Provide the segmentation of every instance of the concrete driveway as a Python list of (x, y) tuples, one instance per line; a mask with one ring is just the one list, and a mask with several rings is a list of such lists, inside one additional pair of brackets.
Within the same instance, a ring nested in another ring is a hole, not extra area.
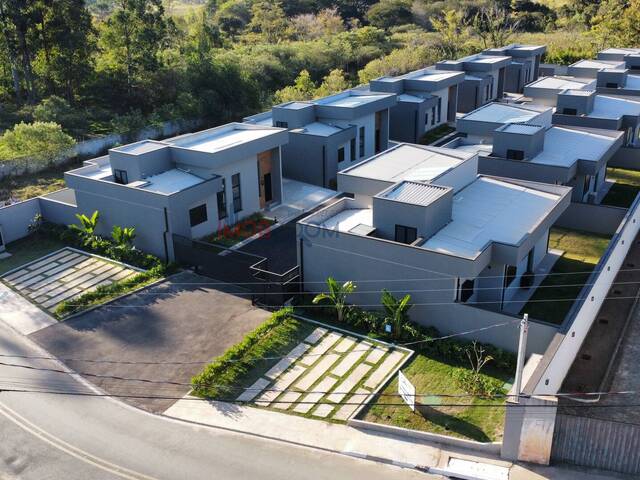
[[(121, 396), (127, 402), (154, 412), (162, 412), (188, 392), (190, 379), (211, 359), (221, 354), (270, 316), (269, 312), (252, 306), (245, 291), (190, 272), (182, 272), (159, 284), (67, 321), (53, 325), (34, 333), (30, 337), (106, 392)], [(149, 399), (143, 396), (170, 397)]]

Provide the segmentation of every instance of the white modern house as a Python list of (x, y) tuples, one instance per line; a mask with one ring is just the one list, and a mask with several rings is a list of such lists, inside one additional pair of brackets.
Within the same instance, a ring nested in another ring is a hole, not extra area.
[(513, 60), (506, 66), (505, 83), (505, 92), (516, 93), (522, 93), (524, 86), (529, 83), (538, 79), (541, 60), (546, 51), (546, 45), (526, 45), (513, 43), (502, 47), (487, 49), (482, 52), (483, 55), (502, 56), (509, 56)]
[[(67, 205), (69, 210), (59, 223), (71, 223), (75, 212), (89, 214), (96, 210), (100, 212), (99, 233), (107, 235), (114, 225), (136, 227), (136, 246), (163, 258), (173, 259), (172, 234), (195, 239), (214, 233), (224, 226), (233, 224), (282, 201), (281, 147), (287, 143), (288, 131), (282, 128), (233, 123), (163, 141), (147, 140), (111, 149), (109, 155), (85, 162), (85, 166), (65, 173), (65, 181), (68, 188), (57, 195), (58, 199)], [(56, 216), (43, 215), (54, 222)]]
[(455, 60), (447, 60), (439, 62), (435, 65), (436, 69), (448, 71), (461, 71), (465, 73), (465, 78), (458, 90), (458, 112), (466, 113), (494, 100), (501, 98), (505, 90), (505, 79), (507, 66), (511, 63), (511, 56), (506, 56), (475, 54)]
[[(528, 298), (531, 293), (531, 273), (539, 271), (546, 259), (549, 228), (570, 203), (570, 187), (476, 175), (477, 155), (440, 148), (405, 144), (399, 145), (340, 173), (338, 181), (339, 188), (352, 195), (303, 219), (297, 226), (299, 261), (306, 290), (314, 292), (322, 289), (324, 280), (330, 276), (342, 281), (351, 280), (360, 286), (349, 300), (369, 308), (379, 304), (380, 290), (386, 288), (398, 296), (410, 292), (414, 306), (410, 313), (415, 322), (435, 326), (444, 332), (459, 331), (496, 321), (495, 312), (503, 312), (516, 299)], [(537, 325), (530, 348), (535, 351), (545, 348), (553, 329)], [(491, 343), (513, 350), (514, 331), (491, 332)]]
[(595, 90), (597, 81), (592, 78), (583, 78), (567, 76), (549, 76), (541, 78), (526, 85), (523, 90), (524, 96), (523, 100), (538, 104), (554, 107), (557, 105), (557, 97), (559, 93), (565, 90)]
[(459, 137), (447, 143), (446, 147), (479, 154), (479, 172), (485, 174), (569, 186), (573, 187), (572, 202), (599, 203), (607, 192), (605, 181), (607, 163), (618, 151), (623, 143), (623, 132), (618, 131), (543, 124), (519, 123), (507, 123), (494, 130), (492, 143), (485, 141), (478, 143), (469, 142), (464, 137)]
[(597, 60), (618, 61), (624, 61), (628, 69), (636, 70), (640, 68), (640, 48), (608, 48), (599, 52), (597, 56)]
[(388, 147), (390, 109), (396, 105), (396, 93), (374, 92), (362, 89), (353, 89), (316, 100), (291, 102), (275, 106), (270, 111), (245, 118), (244, 122), (248, 124), (286, 128), (289, 132), (289, 142), (282, 150), (283, 175), (288, 178), (324, 187), (335, 189), (337, 172), (342, 169), (384, 150)]
[(440, 70), (429, 67), (396, 77), (384, 76), (371, 81), (369, 87), (370, 91), (393, 93), (397, 94), (397, 104), (391, 108), (390, 119), (390, 138), (395, 141), (412, 142), (418, 142), (424, 134), (446, 123), (455, 121), (457, 109), (458, 90), (465, 77), (464, 72)]

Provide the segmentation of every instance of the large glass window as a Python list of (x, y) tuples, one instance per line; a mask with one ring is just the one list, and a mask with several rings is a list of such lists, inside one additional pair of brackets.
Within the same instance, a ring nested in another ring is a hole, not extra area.
[(217, 193), (217, 197), (218, 219), (221, 220), (227, 218), (227, 205), (226, 196), (225, 179), (222, 179), (221, 188)]
[(344, 147), (340, 147), (338, 150), (338, 161), (339, 163), (344, 161), (345, 159), (345, 149)]
[(507, 152), (507, 159), (518, 160), (523, 160), (524, 158), (524, 151), (520, 150), (508, 149)]
[(437, 122), (440, 123), (441, 119), (442, 100), (441, 98), (438, 98), (437, 111)]
[(365, 127), (360, 127), (359, 132), (359, 148), (360, 158), (364, 157), (365, 155)]
[(474, 293), (474, 286), (475, 282), (472, 278), (463, 282), (460, 287), (459, 297), (460, 301), (464, 303), (468, 301), (472, 297)]
[(207, 221), (208, 217), (207, 216), (207, 211), (206, 204), (202, 204), (189, 210), (190, 226), (193, 227), (203, 223)]
[(350, 160), (353, 161), (356, 159), (356, 140), (354, 137), (350, 142)]
[(234, 212), (236, 213), (242, 210), (241, 188), (240, 181), (240, 174), (239, 173), (232, 175), (232, 191)]

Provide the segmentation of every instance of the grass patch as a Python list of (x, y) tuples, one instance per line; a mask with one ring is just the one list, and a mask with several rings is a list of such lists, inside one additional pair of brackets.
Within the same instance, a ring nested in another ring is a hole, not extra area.
[(617, 168), (607, 168), (607, 178), (615, 181), (611, 188), (601, 203), (606, 205), (629, 208), (640, 190), (640, 171)]
[(64, 248), (66, 245), (62, 242), (54, 238), (49, 238), (37, 235), (32, 235), (7, 244), (6, 248), (7, 252), (11, 254), (11, 257), (0, 261), (0, 275), (31, 262), (55, 251)]
[[(462, 438), (483, 442), (500, 441), (504, 425), (504, 407), (487, 407), (482, 405), (504, 404), (504, 399), (486, 399), (466, 397), (456, 398), (430, 397), (418, 398), (416, 403), (431, 404), (463, 404), (463, 406), (417, 406), (415, 414), (399, 397), (389, 396), (375, 398), (375, 403), (366, 410), (363, 419), (367, 421)], [(467, 393), (456, 384), (453, 375), (458, 367), (417, 353), (402, 371), (416, 387), (417, 393), (425, 393), (459, 395)], [(510, 374), (486, 368), (483, 375), (504, 382), (510, 381)], [(380, 393), (392, 395), (398, 393), (398, 382), (397, 377)]]
[(101, 286), (76, 298), (60, 303), (56, 308), (53, 315), (60, 320), (72, 315), (83, 311), (148, 285), (178, 271), (178, 267), (172, 263), (168, 265), (159, 265), (148, 270), (124, 280)]
[(556, 262), (550, 273), (536, 290), (530, 300), (523, 308), (521, 313), (527, 313), (533, 318), (557, 324), (561, 324), (599, 260), (606, 249), (610, 240), (609, 236), (573, 230), (558, 228), (552, 228), (550, 233), (549, 248), (562, 250), (566, 253)]
[(215, 233), (201, 239), (206, 242), (218, 244), (226, 247), (230, 247), (265, 230), (275, 224), (274, 220), (265, 218), (261, 213), (255, 213), (232, 226), (221, 229)]
[(427, 145), (431, 144), (456, 130), (447, 124), (442, 124), (444, 125), (439, 126), (434, 129), (427, 132), (421, 137), (418, 143), (420, 144)]
[(279, 359), (269, 360), (263, 358), (283, 356), (288, 353), (314, 330), (316, 326), (291, 317), (291, 309), (282, 309), (272, 315), (270, 319), (259, 326), (250, 333), (239, 343), (229, 349), (205, 368), (203, 372), (193, 378), (192, 383), (194, 387), (193, 394), (202, 397), (232, 401), (239, 396), (243, 389), (250, 386), (270, 368), (277, 363)]
[(6, 201), (10, 199), (16, 201), (23, 201), (35, 197), (47, 194), (65, 188), (64, 172), (80, 166), (82, 162), (72, 161), (36, 173), (32, 173), (3, 179), (0, 189), (0, 201)]

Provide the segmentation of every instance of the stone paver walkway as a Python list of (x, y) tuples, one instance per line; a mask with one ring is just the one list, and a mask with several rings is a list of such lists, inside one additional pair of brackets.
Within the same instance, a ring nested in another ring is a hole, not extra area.
[(386, 378), (401, 366), (402, 361), (407, 358), (409, 352), (405, 350), (392, 350), (388, 345), (318, 326), (314, 331), (269, 369), (252, 385), (237, 398), (239, 401), (250, 402), (261, 407), (266, 407), (316, 418), (331, 419), (345, 422), (355, 413), (359, 406), (367, 401)]
[(66, 248), (40, 259), (34, 261), (2, 277), (7, 284), (44, 310), (53, 312), (61, 302), (71, 300), (83, 294), (94, 290), (100, 286), (105, 285), (131, 277), (140, 272), (125, 265), (110, 261), (70, 248)]

